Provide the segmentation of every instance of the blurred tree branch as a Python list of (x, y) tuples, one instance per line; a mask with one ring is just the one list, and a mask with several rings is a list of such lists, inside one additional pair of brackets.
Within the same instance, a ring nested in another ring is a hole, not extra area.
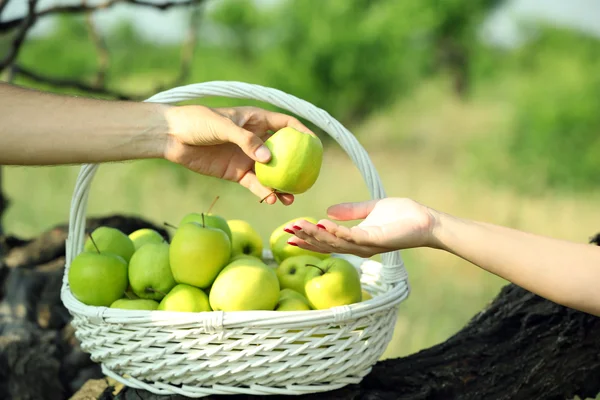
[[(0, 73), (5, 72), (4, 80), (11, 82), (18, 76), (40, 83), (59, 88), (75, 89), (89, 94), (102, 95), (121, 100), (142, 100), (157, 92), (183, 84), (189, 76), (197, 42), (201, 5), (206, 0), (189, 0), (153, 2), (142, 0), (108, 0), (95, 4), (89, 4), (87, 0), (81, 0), (80, 4), (74, 5), (56, 5), (37, 12), (38, 0), (28, 0), (27, 15), (0, 23), (0, 34), (10, 31), (15, 30), (14, 35), (9, 44), (7, 53), (0, 58)], [(192, 7), (190, 14), (189, 28), (181, 52), (181, 56), (178, 71), (170, 82), (158, 85), (148, 93), (128, 93), (107, 87), (107, 74), (111, 64), (108, 46), (93, 21), (93, 12), (102, 9), (107, 9), (119, 3), (150, 7), (160, 10), (166, 10), (173, 7), (185, 6)], [(40, 17), (60, 13), (67, 13), (77, 15), (85, 14), (87, 28), (90, 40), (96, 50), (97, 70), (92, 82), (88, 82), (83, 79), (75, 77), (62, 77), (52, 76), (22, 65), (18, 61), (19, 53), (26, 40), (27, 35)], [(8, 204), (2, 190), (2, 176), (0, 171), (0, 233), (2, 233), (2, 216)], [(0, 0), (0, 14), (1, 14), (10, 0)]]
[[(27, 16), (16, 18), (0, 23), (0, 33), (14, 29), (22, 25), (24, 21), (33, 16), (34, 21), (41, 17), (56, 14), (62, 14), (69, 13), (80, 14), (86, 12), (92, 12), (98, 10), (110, 8), (118, 4), (129, 4), (154, 8), (160, 10), (166, 10), (175, 7), (183, 7), (202, 3), (205, 0), (198, 0), (164, 1), (159, 3), (151, 1), (141, 0), (107, 0), (94, 5), (87, 4), (84, 0), (81, 4), (73, 5), (58, 5), (52, 6), (32, 14), (29, 12)], [(4, 3), (0, 3), (0, 13), (2, 9), (10, 0), (6, 0)]]

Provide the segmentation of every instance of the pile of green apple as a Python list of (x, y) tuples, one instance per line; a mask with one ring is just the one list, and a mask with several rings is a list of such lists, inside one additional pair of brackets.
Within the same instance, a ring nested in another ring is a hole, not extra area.
[[(94, 230), (84, 245), (84, 250), (71, 263), (68, 278), (71, 291), (78, 300), (87, 305), (129, 309), (157, 310), (187, 312), (264, 310), (297, 311), (328, 308), (356, 303), (371, 297), (361, 286), (359, 274), (353, 265), (346, 260), (310, 251), (287, 244), (290, 234), (283, 230), (287, 223), (276, 228), (268, 240), (275, 263), (262, 260), (263, 245), (260, 235), (248, 222), (241, 220), (227, 220), (221, 216), (210, 213), (211, 206), (207, 213), (192, 213), (185, 215), (178, 225), (170, 243), (155, 230), (141, 229), (128, 235), (117, 229), (103, 226)], [(274, 133), (265, 143), (271, 152), (272, 158), (268, 163), (257, 163), (255, 167), (257, 179), (275, 192), (303, 193), (313, 186), (320, 172), (324, 148), (318, 137), (287, 127)], [(315, 218), (305, 218), (315, 224)]]
[(283, 231), (284, 224), (275, 229), (268, 240), (275, 263), (262, 260), (263, 245), (260, 235), (248, 222), (241, 220), (227, 220), (221, 216), (213, 214), (190, 213), (181, 220), (170, 243), (154, 229), (140, 229), (128, 235), (115, 228), (103, 226), (94, 230), (86, 240), (83, 251), (71, 262), (68, 278), (71, 291), (78, 300), (87, 305), (136, 310), (157, 310), (187, 312), (268, 310), (283, 311), (305, 311), (352, 304), (372, 298), (361, 285), (359, 273), (351, 263), (343, 259), (306, 250), (287, 244), (290, 234)]

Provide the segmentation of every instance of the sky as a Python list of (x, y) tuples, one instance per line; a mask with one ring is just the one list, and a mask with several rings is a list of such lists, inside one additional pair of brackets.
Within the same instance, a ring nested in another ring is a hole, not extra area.
[[(508, 46), (517, 44), (521, 38), (519, 27), (520, 22), (532, 19), (562, 26), (568, 26), (596, 36), (600, 37), (600, 1), (596, 0), (509, 0), (505, 5), (490, 16), (482, 29), (482, 33), (485, 40), (495, 44)], [(101, 30), (109, 29), (115, 23), (125, 19), (132, 21), (139, 32), (151, 40), (159, 42), (178, 42), (185, 36), (186, 24), (181, 23), (186, 8), (176, 8), (163, 12), (149, 8), (123, 4), (115, 6), (108, 10), (98, 11), (95, 16), (97, 23)], [(27, 1), (23, 0), (10, 0), (9, 4), (2, 15), (2, 19), (9, 19), (23, 15), (26, 11)], [(33, 34), (42, 34), (52, 28), (52, 18), (43, 18), (37, 23)], [(40, 0), (38, 7), (42, 9), (55, 4), (67, 4), (80, 3), (80, 0)], [(265, 7), (282, 0), (254, 0)], [(105, 0), (88, 0), (88, 4), (98, 4)], [(208, 7), (215, 4), (215, 0), (207, 2)]]

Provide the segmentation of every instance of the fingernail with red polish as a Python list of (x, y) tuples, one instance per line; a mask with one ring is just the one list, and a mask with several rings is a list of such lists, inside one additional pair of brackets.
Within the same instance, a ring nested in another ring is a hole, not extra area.
[(299, 226), (295, 225), (292, 227), (296, 230), (300, 230), (303, 229)]
[(295, 232), (293, 230), (285, 228), (284, 231), (290, 234), (294, 234)]
[(298, 246), (298, 244), (293, 242), (287, 242), (288, 244), (294, 246)]
[(325, 231), (326, 227), (325, 226), (321, 224), (317, 224), (316, 226), (321, 229), (324, 229)]

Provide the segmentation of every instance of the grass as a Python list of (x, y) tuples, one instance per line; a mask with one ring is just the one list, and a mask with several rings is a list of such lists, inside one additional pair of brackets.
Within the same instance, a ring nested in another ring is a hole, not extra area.
[[(449, 213), (584, 243), (598, 228), (598, 222), (582, 216), (594, 215), (600, 197), (600, 193), (581, 195), (566, 193), (531, 197), (477, 178), (470, 145), (473, 140), (489, 140), (489, 151), (494, 151), (495, 138), (507, 134), (511, 110), (506, 104), (481, 99), (463, 103), (451, 96), (444, 83), (436, 82), (424, 86), (409, 100), (396, 104), (353, 130), (358, 136), (374, 162), (389, 196), (406, 196)], [(88, 216), (118, 213), (135, 213), (159, 224), (165, 221), (177, 223), (186, 212), (205, 210), (216, 195), (222, 196), (214, 211), (230, 219), (239, 218), (248, 220), (260, 233), (265, 241), (272, 230), (286, 220), (301, 216), (323, 217), (328, 206), (337, 202), (366, 200), (369, 196), (357, 167), (334, 145), (326, 150), (322, 174), (312, 190), (300, 196), (292, 207), (264, 205), (244, 189), (234, 184), (200, 176), (166, 162), (146, 161), (102, 165), (92, 183)], [(407, 355), (443, 341), (458, 330), (493, 298), (506, 282), (456, 257), (434, 250), (418, 249), (403, 252), (412, 287), (412, 294), (401, 306), (393, 339), (385, 354), (385, 358)], [(67, 221), (72, 192), (79, 166), (29, 168), (11, 167), (5, 170), (5, 189), (13, 201), (5, 220), (8, 232), (25, 236), (34, 235), (55, 224)]]

